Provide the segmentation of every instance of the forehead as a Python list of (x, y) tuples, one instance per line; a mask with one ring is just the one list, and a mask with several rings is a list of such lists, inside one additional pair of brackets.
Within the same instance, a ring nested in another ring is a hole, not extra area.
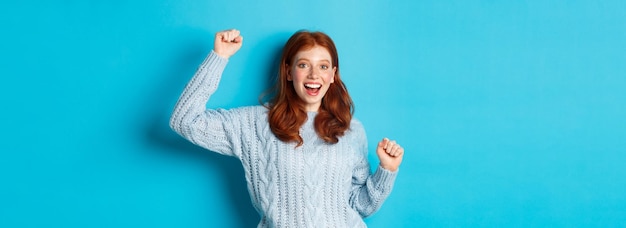
[(315, 60), (319, 61), (324, 60), (331, 61), (332, 58), (329, 52), (325, 47), (317, 45), (307, 49), (303, 49), (297, 52), (295, 56), (296, 61), (297, 60), (302, 59)]

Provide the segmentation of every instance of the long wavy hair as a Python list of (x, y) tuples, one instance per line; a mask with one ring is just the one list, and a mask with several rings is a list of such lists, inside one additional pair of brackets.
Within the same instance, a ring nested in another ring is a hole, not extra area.
[(284, 47), (279, 65), (278, 76), (272, 89), (267, 95), (271, 96), (270, 101), (264, 105), (269, 109), (268, 117), (269, 125), (276, 137), (285, 142), (297, 142), (297, 147), (303, 145), (303, 140), (299, 133), (299, 129), (307, 119), (307, 114), (303, 102), (296, 93), (292, 82), (288, 80), (288, 76), (289, 66), (293, 65), (294, 57), (298, 52), (310, 49), (317, 45), (325, 48), (330, 53), (332, 60), (332, 65), (337, 68), (334, 77), (334, 82), (330, 84), (326, 94), (322, 99), (321, 105), (315, 118), (314, 123), (315, 130), (319, 137), (328, 143), (333, 144), (337, 143), (340, 137), (344, 135), (345, 131), (349, 129), (351, 120), (354, 112), (354, 105), (345, 85), (341, 80), (339, 63), (337, 50), (335, 44), (329, 36), (321, 32), (313, 32), (302, 30), (292, 35), (286, 43)]

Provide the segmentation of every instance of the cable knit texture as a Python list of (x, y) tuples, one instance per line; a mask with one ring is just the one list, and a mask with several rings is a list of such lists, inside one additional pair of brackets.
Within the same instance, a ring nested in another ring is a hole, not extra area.
[(186, 87), (178, 101), (170, 120), (170, 126), (179, 134), (193, 143), (214, 152), (238, 158), (243, 165), (248, 189), (253, 205), (260, 214), (261, 220), (258, 227), (366, 227), (362, 218), (371, 215), (379, 208), (392, 189), (397, 173), (386, 170), (379, 166), (372, 175), (367, 158), (367, 142), (365, 132), (361, 123), (353, 119), (349, 129), (337, 144), (328, 144), (318, 137), (313, 126), (313, 121), (317, 112), (308, 112), (308, 118), (299, 131), (305, 143), (298, 148), (294, 142), (286, 143), (275, 137), (270, 128), (267, 118), (267, 109), (261, 105), (229, 109), (206, 110), (206, 104), (211, 96), (216, 90), (227, 61), (211, 51)]

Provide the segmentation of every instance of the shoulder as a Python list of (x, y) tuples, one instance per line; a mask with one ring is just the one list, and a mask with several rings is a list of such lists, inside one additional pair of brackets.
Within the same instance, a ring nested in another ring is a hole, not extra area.
[(362, 123), (357, 119), (353, 117), (350, 124), (350, 131), (359, 134), (365, 134), (365, 129)]
[(261, 105), (256, 105), (252, 106), (244, 106), (231, 109), (238, 112), (253, 114), (251, 115), (262, 115), (266, 114), (268, 109), (265, 107)]
[(365, 128), (361, 122), (357, 119), (353, 117), (350, 124), (350, 127), (346, 133), (346, 136), (352, 141), (359, 143), (365, 143), (367, 139)]
[(344, 137), (339, 141), (342, 141), (351, 147), (355, 153), (353, 154), (358, 157), (354, 160), (359, 162), (362, 158), (367, 157), (367, 137), (364, 125), (357, 119), (353, 117), (350, 123), (350, 128), (346, 131)]
[(257, 105), (255, 106), (243, 106), (234, 108), (226, 109), (225, 108), (209, 109), (206, 110), (207, 113), (214, 113), (218, 116), (220, 116), (226, 120), (235, 121), (243, 121), (248, 122), (252, 121), (263, 120), (267, 118), (263, 118), (267, 113), (267, 109), (263, 106)]
[(263, 106), (259, 105), (255, 105), (253, 106), (244, 106), (233, 108), (228, 109), (222, 108), (218, 108), (214, 110), (216, 111), (226, 113), (230, 112), (231, 113), (238, 113), (244, 115), (262, 115), (266, 113), (268, 109)]

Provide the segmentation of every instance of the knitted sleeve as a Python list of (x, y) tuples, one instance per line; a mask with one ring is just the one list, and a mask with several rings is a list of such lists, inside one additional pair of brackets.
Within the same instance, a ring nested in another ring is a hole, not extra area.
[(367, 142), (365, 132), (360, 124), (353, 124), (355, 129), (361, 132), (357, 134), (357, 140), (360, 146), (361, 153), (360, 154), (359, 160), (353, 171), (352, 184), (352, 188), (349, 202), (352, 208), (356, 210), (362, 217), (366, 217), (372, 214), (378, 210), (391, 191), (397, 175), (397, 171), (393, 172), (378, 166), (377, 170), (372, 175), (367, 157)]
[(217, 89), (222, 74), (227, 64), (228, 60), (220, 57), (212, 51), (202, 63), (193, 77), (186, 86), (176, 105), (170, 120), (170, 127), (176, 132), (188, 140), (197, 145), (215, 152), (226, 155), (239, 157), (241, 152), (238, 147), (241, 134), (241, 127), (244, 123), (241, 117), (245, 115), (248, 110), (241, 108), (229, 110), (220, 109), (214, 110), (206, 110), (206, 104), (210, 97)]

